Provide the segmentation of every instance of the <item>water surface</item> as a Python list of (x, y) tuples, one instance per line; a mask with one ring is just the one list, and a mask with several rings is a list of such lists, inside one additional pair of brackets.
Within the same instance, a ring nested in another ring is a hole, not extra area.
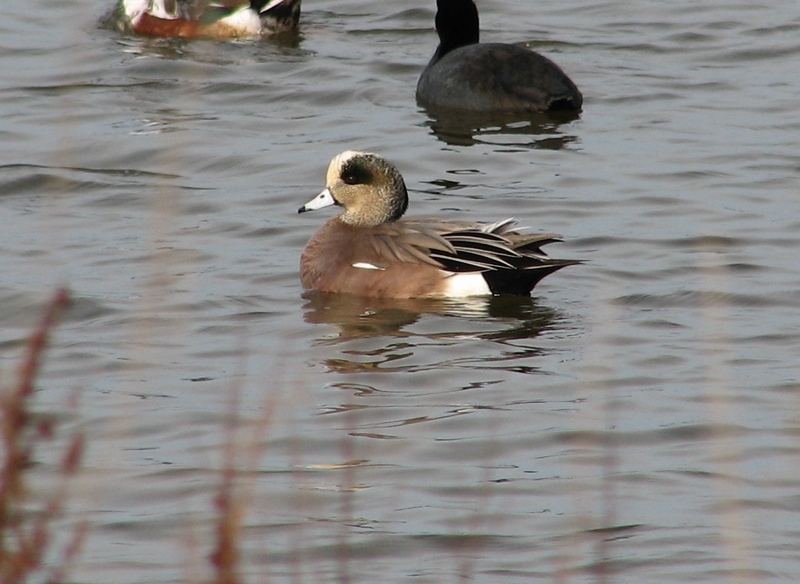
[[(240, 566), (247, 581), (294, 582), (457, 582), (783, 582), (800, 578), (798, 332), (800, 328), (798, 171), (800, 14), (795, 6), (741, 2), (480, 2), (484, 41), (526, 42), (561, 65), (585, 93), (585, 111), (577, 117), (461, 121), (430, 116), (413, 102), (416, 78), (435, 48), (433, 1), (400, 6), (363, 1), (307, 1), (297, 42), (182, 42), (125, 37), (97, 25), (107, 2), (74, 0), (55, 4), (10, 6), (0, 43), (0, 226), (0, 312), (3, 380), (13, 377), (22, 344), (56, 285), (69, 285), (75, 304), (54, 339), (35, 400), (36, 411), (60, 415), (62, 436), (79, 429), (90, 438), (84, 477), (73, 496), (64, 529), (88, 512), (93, 528), (72, 578), (80, 582), (159, 583), (205, 574), (231, 412), (236, 412), (247, 509)], [(545, 279), (531, 299), (478, 299), (468, 302), (391, 302), (304, 294), (296, 273), (300, 250), (331, 210), (297, 216), (296, 208), (321, 190), (329, 158), (352, 147), (379, 152), (400, 167), (412, 195), (410, 213), (493, 220), (514, 216), (524, 225), (565, 235), (551, 255), (588, 260)], [(52, 452), (44, 452), (35, 476), (44, 483), (55, 474)]]

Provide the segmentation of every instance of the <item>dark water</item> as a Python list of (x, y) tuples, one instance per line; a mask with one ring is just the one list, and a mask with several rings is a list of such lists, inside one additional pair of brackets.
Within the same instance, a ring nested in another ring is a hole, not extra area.
[[(73, 494), (64, 529), (87, 513), (94, 527), (72, 577), (80, 582), (157, 583), (205, 576), (229, 414), (236, 410), (246, 512), (241, 570), (250, 582), (728, 582), (794, 582), (800, 578), (800, 386), (798, 382), (800, 105), (800, 8), (790, 3), (721, 2), (480, 2), (484, 40), (525, 41), (554, 59), (575, 79), (587, 99), (579, 119), (509, 120), (504, 124), (430, 118), (414, 104), (414, 84), (435, 46), (433, 3), (304, 2), (303, 29), (297, 43), (160, 41), (124, 37), (96, 26), (106, 1), (9, 4), (0, 39), (0, 274), (0, 340), (3, 380), (13, 377), (21, 345), (55, 286), (68, 283), (76, 303), (55, 337), (35, 402), (37, 411), (60, 415), (62, 431), (82, 430), (90, 438), (84, 476)], [(350, 148), (374, 150), (398, 164), (412, 193), (411, 214), (497, 219), (514, 216), (524, 225), (565, 235), (551, 255), (589, 260), (546, 279), (531, 300), (481, 299), (463, 303), (358, 301), (302, 293), (296, 272), (300, 249), (330, 213), (296, 215), (296, 208), (321, 190), (329, 158)], [(34, 475), (45, 485), (55, 472), (48, 452)]]

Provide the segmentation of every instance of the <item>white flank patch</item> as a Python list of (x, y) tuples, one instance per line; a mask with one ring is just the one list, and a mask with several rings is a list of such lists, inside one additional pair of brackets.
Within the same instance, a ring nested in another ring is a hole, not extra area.
[(131, 22), (138, 20), (149, 8), (150, 4), (150, 0), (123, 0), (123, 9), (126, 16)]
[(382, 268), (366, 262), (358, 262), (353, 264), (352, 263), (352, 267), (360, 269), (381, 270), (385, 270), (385, 268)]
[(489, 287), (481, 273), (456, 273), (446, 277), (444, 281), (445, 284), (444, 295), (448, 297), (462, 297), (486, 295), (492, 294)]
[(232, 14), (220, 20), (219, 22), (231, 27), (240, 34), (249, 35), (258, 35), (261, 31), (261, 21), (258, 14), (247, 6)]
[(164, 0), (156, 0), (150, 4), (152, 4), (149, 9), (149, 13), (153, 16), (164, 19), (169, 20), (178, 18), (177, 6), (175, 6), (175, 10), (172, 12), (168, 11)]

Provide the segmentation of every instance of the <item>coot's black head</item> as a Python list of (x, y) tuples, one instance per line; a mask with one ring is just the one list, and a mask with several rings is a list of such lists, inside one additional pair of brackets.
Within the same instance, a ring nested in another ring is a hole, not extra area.
[(479, 43), (479, 21), (478, 12), (473, 0), (437, 0), (437, 13), (435, 19), (435, 25), (440, 41), (436, 54), (437, 59), (442, 57), (449, 52), (462, 46)]

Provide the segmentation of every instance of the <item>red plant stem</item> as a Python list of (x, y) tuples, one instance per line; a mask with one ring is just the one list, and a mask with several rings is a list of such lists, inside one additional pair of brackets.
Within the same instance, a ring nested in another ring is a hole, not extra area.
[[(0, 397), (0, 421), (4, 458), (0, 476), (0, 581), (14, 582), (31, 567), (31, 563), (37, 561), (42, 549), (39, 545), (47, 536), (38, 529), (34, 529), (33, 540), (28, 542), (22, 535), (18, 514), (26, 495), (24, 484), (24, 471), (30, 465), (32, 446), (27, 428), (31, 424), (27, 400), (33, 393), (34, 383), (41, 366), (41, 359), (51, 332), (70, 302), (69, 294), (65, 288), (56, 291), (40, 324), (29, 340), (20, 370), (16, 387), (8, 389), (3, 388)], [(18, 546), (16, 550), (5, 535), (15, 532)]]
[(54, 328), (63, 312), (68, 306), (70, 302), (70, 297), (68, 292), (65, 288), (61, 288), (56, 291), (38, 328), (30, 338), (26, 357), (20, 370), (18, 392), (21, 396), (26, 397), (32, 393), (35, 380), (40, 368), (41, 358), (46, 347), (50, 332)]

